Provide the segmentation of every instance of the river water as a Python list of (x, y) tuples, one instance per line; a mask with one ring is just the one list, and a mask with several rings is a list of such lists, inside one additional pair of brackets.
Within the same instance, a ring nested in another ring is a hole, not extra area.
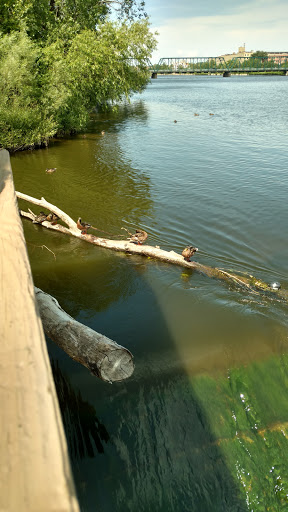
[[(100, 381), (47, 340), (64, 422), (79, 501), (83, 512), (150, 512), (171, 511), (176, 512), (275, 511), (288, 509), (288, 372), (287, 305), (273, 296), (252, 293), (201, 274), (140, 257), (118, 254), (51, 231), (23, 220), (35, 284), (56, 297), (65, 310), (80, 321), (127, 347), (134, 354), (135, 372), (127, 381), (110, 385)], [(287, 196), (288, 77), (220, 77), (168, 76), (152, 80), (144, 92), (120, 107), (118, 112), (95, 114), (87, 133), (63, 140), (55, 140), (48, 149), (19, 153), (11, 158), (16, 189), (36, 197), (43, 196), (77, 219), (78, 215), (95, 226), (116, 235), (123, 235), (122, 226), (132, 231), (138, 226), (149, 233), (147, 243), (179, 252), (187, 245), (196, 245), (200, 250), (193, 258), (200, 263), (255, 276), (269, 283), (279, 281), (284, 289), (288, 289)], [(45, 167), (56, 167), (58, 171), (48, 176)]]

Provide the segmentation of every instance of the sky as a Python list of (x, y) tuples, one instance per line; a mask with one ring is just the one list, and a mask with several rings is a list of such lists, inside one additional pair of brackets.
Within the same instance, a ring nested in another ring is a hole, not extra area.
[(288, 51), (288, 0), (160, 0), (145, 0), (146, 10), (150, 18), (152, 32), (158, 31), (158, 47), (151, 59), (154, 64), (162, 57), (191, 57), (195, 56), (212, 57), (223, 54), (237, 52), (239, 46), (245, 45), (247, 51)]

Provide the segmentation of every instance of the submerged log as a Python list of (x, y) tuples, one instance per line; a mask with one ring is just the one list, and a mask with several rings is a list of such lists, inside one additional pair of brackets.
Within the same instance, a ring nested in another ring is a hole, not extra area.
[[(195, 261), (186, 261), (182, 255), (172, 251), (161, 250), (160, 248), (146, 245), (138, 245), (128, 240), (114, 240), (95, 236), (88, 233), (81, 233), (73, 219), (53, 204), (48, 202), (42, 197), (40, 200), (22, 193), (16, 192), (18, 198), (32, 203), (39, 206), (47, 208), (58, 216), (62, 221), (68, 225), (68, 228), (58, 224), (54, 225), (50, 222), (46, 221), (40, 224), (46, 228), (74, 236), (82, 240), (98, 246), (128, 254), (135, 254), (144, 256), (197, 271), (210, 277), (219, 279), (247, 289), (256, 294), (269, 292), (268, 293), (286, 301), (288, 300), (288, 291), (280, 289), (276, 290), (272, 289), (267, 283), (248, 274), (242, 275), (229, 271), (215, 267), (206, 266)], [(36, 215), (31, 212), (26, 212), (20, 209), (20, 215), (33, 221)]]
[(44, 330), (47, 335), (62, 349), (73, 359), (79, 362), (90, 370), (92, 374), (107, 382), (111, 382), (121, 381), (131, 376), (134, 370), (133, 356), (128, 350), (105, 336), (78, 322), (62, 309), (57, 300), (50, 295), (35, 287), (35, 293)]

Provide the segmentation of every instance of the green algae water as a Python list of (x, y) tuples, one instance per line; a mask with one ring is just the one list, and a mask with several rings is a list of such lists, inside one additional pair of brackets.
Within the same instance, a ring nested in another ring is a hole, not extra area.
[[(197, 273), (141, 257), (118, 254), (48, 230), (24, 220), (24, 228), (35, 284), (56, 297), (64, 309), (78, 320), (127, 347), (134, 354), (135, 372), (129, 380), (111, 385), (100, 381), (47, 340), (71, 457), (72, 467), (82, 512), (194, 512), (283, 511), (288, 509), (288, 364), (287, 305), (267, 295), (258, 295)], [(287, 196), (288, 77), (214, 77), (170, 76), (152, 80), (143, 94), (134, 96), (130, 104), (122, 104), (117, 113), (95, 114), (87, 133), (64, 140), (55, 140), (48, 149), (16, 154), (11, 158), (16, 189), (38, 198), (43, 196), (76, 219), (80, 216), (98, 228), (116, 235), (139, 228), (149, 232), (147, 243), (180, 253), (187, 244), (200, 248), (193, 258), (201, 263), (254, 276), (267, 282), (279, 281), (284, 289), (288, 289)], [(46, 167), (56, 167), (57, 171), (49, 176), (45, 172)], [(37, 213), (41, 209), (28, 204)]]

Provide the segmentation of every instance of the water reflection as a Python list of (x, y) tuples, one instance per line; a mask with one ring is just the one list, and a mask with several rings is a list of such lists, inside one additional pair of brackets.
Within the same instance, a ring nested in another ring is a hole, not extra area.
[(95, 408), (83, 399), (80, 392), (75, 392), (70, 383), (68, 378), (61, 371), (58, 362), (52, 359), (51, 363), (53, 375), (57, 391), (58, 398), (65, 429), (66, 437), (68, 443), (70, 456), (74, 459), (78, 460), (87, 457), (93, 458), (97, 452), (104, 453), (104, 447), (109, 441), (109, 434), (104, 425), (97, 419)]
[[(77, 247), (73, 254), (73, 258), (66, 256), (61, 247), (61, 254), (57, 253), (56, 261), (46, 254), (45, 274), (43, 270), (43, 262), (39, 267), (35, 267), (34, 278), (36, 286), (55, 296), (65, 310), (73, 316), (87, 323), (94, 317), (96, 312), (105, 311), (115, 302), (124, 300), (135, 293), (137, 286), (134, 269), (124, 257), (120, 258), (104, 250), (93, 247), (87, 250)], [(74, 260), (78, 252), (78, 261)], [(61, 280), (61, 288), (57, 285)], [(68, 244), (67, 251), (71, 250)], [(90, 284), (96, 283), (94, 287)]]
[[(127, 106), (123, 106), (117, 114), (108, 114), (111, 118), (105, 132), (105, 136), (90, 133), (85, 139), (81, 136), (63, 140), (60, 147), (57, 143), (46, 149), (33, 152), (18, 153), (12, 157), (12, 162), (15, 188), (27, 194), (38, 198), (42, 196), (65, 211), (76, 220), (79, 216), (93, 225), (106, 231), (122, 234), (121, 229), (124, 223), (139, 227), (143, 214), (152, 215), (152, 203), (150, 189), (150, 178), (143, 172), (138, 172), (127, 158), (119, 143), (119, 132), (121, 124), (127, 117)], [(132, 118), (144, 122), (147, 114), (142, 102), (131, 108)], [(56, 167), (57, 171), (49, 176), (45, 171), (46, 167)], [(20, 201), (20, 207), (27, 207), (27, 203)]]
[(101, 112), (101, 117), (97, 114), (92, 115), (88, 130), (88, 134), (94, 134), (101, 133), (102, 129), (106, 132), (107, 128), (113, 131), (120, 132), (124, 125), (126, 125), (132, 120), (141, 123), (147, 121), (149, 114), (146, 102), (140, 99), (137, 99), (132, 102), (123, 101), (123, 104), (118, 105), (117, 109)]
[[(104, 446), (105, 456), (95, 453), (94, 466), (88, 456), (77, 455), (77, 447), (72, 447), (74, 460), (73, 469), (82, 512), (88, 512), (96, 510), (138, 511), (156, 510), (160, 512), (169, 510), (182, 511), (200, 510), (204, 512), (241, 512), (247, 510), (246, 505), (227, 465), (212, 429), (211, 418), (195, 392), (193, 383), (179, 362), (178, 367), (166, 372), (161, 353), (169, 353), (169, 361), (179, 361), (179, 353), (159, 307), (151, 295), (149, 312), (146, 305), (143, 316), (153, 322), (150, 312), (157, 318), (157, 326), (142, 325), (137, 339), (138, 351), (135, 346), (135, 357), (139, 364), (135, 370), (135, 375), (127, 381), (109, 386), (88, 375), (85, 369), (78, 369), (73, 378), (73, 390), (78, 388), (90, 407), (82, 400), (68, 406), (76, 409), (76, 414), (67, 413), (64, 403), (64, 418), (67, 434), (71, 438), (78, 429), (72, 424), (78, 421), (78, 415), (83, 418), (82, 429), (89, 429), (90, 421), (86, 416), (89, 409), (96, 410), (99, 421), (102, 425), (106, 425), (109, 432), (109, 442)], [(152, 360), (151, 350), (155, 356), (154, 365), (159, 363), (158, 371), (151, 371), (150, 364)], [(148, 294), (147, 284), (142, 283), (142, 293), (145, 286)], [(145, 367), (141, 363), (141, 352)], [(126, 327), (125, 336), (130, 329)]]
[[(121, 464), (126, 468), (127, 475), (124, 484), (120, 485), (115, 483), (115, 500), (112, 505), (119, 511), (138, 509), (142, 511), (151, 510), (163, 511), (168, 510), (183, 511), (200, 510), (204, 512), (219, 511), (247, 511), (245, 503), (241, 500), (237, 487), (232, 479), (221, 452), (210, 429), (210, 422), (197, 398), (187, 377), (182, 373), (169, 380), (161, 379), (153, 381), (153, 385), (140, 385), (138, 389), (128, 388), (130, 399), (124, 403), (122, 413), (118, 420), (117, 438), (113, 437)], [(129, 422), (124, 422), (124, 417), (129, 417)], [(132, 443), (133, 449), (126, 450)], [(133, 439), (136, 431), (138, 437)]]

